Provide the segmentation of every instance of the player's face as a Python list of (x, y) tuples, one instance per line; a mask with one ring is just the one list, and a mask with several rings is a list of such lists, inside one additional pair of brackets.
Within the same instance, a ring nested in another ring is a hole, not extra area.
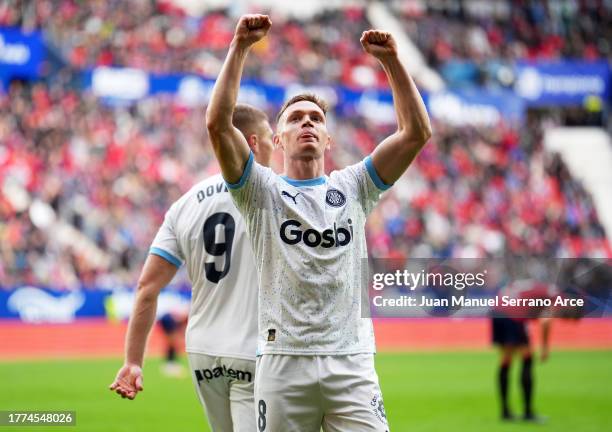
[(274, 138), (276, 142), (290, 158), (312, 158), (317, 159), (322, 157), (325, 150), (330, 148), (331, 139), (327, 130), (325, 114), (317, 104), (309, 101), (301, 101), (289, 106), (285, 111), (279, 120), (277, 134)]

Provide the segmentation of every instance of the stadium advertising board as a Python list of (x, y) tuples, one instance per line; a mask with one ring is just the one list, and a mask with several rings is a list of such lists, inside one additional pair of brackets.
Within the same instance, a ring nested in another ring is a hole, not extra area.
[[(81, 318), (106, 318), (121, 320), (128, 318), (132, 310), (135, 294), (131, 289), (108, 290), (98, 289), (82, 289), (66, 291), (30, 286), (21, 286), (10, 290), (0, 289), (0, 319), (15, 319), (27, 323), (69, 323)], [(177, 309), (189, 310), (190, 292), (185, 289), (168, 289), (161, 292), (159, 299), (158, 316)]]
[(101, 67), (95, 69), (89, 74), (86, 75), (86, 79), (95, 94), (102, 98), (121, 100), (136, 100), (146, 97), (150, 92), (150, 82), (149, 75), (142, 70), (129, 68), (117, 68)]
[[(574, 62), (540, 63), (519, 63), (516, 67), (517, 80), (513, 91), (492, 91), (476, 88), (465, 90), (449, 90), (434, 94), (422, 94), (431, 116), (458, 126), (469, 124), (480, 126), (495, 126), (501, 118), (511, 122), (522, 122), (525, 106), (568, 105), (582, 104), (588, 96), (596, 96), (606, 101), (610, 93), (610, 69), (606, 62)], [(102, 67), (84, 72), (83, 78), (84, 87), (92, 89), (95, 94), (111, 103), (118, 103), (140, 99), (150, 95), (165, 93), (174, 95), (188, 107), (208, 103), (214, 80), (195, 75), (175, 74), (165, 75), (149, 74), (145, 71), (126, 68), (114, 68)], [(393, 123), (395, 118), (391, 93), (385, 90), (371, 90), (359, 91), (340, 86), (321, 86), (315, 89), (318, 94), (324, 94), (329, 102), (344, 114), (358, 113), (378, 123)], [(286, 98), (296, 93), (295, 85), (286, 87), (267, 84), (254, 80), (245, 80), (241, 86), (239, 100), (259, 107), (280, 106)], [(310, 90), (300, 86), (298, 90)]]
[(441, 120), (456, 126), (469, 125), (490, 127), (495, 126), (502, 120), (513, 123), (522, 121), (524, 110), (524, 104), (522, 100), (510, 92), (502, 92), (494, 93), (475, 89), (469, 91), (443, 92), (432, 94), (426, 99), (426, 104), (431, 116), (436, 119)]
[(525, 99), (528, 105), (533, 106), (558, 105), (573, 105), (582, 104), (588, 96), (597, 96), (606, 101), (609, 95), (610, 85), (610, 68), (606, 61), (592, 62), (578, 62), (564, 61), (557, 62), (520, 63), (516, 64), (516, 82), (514, 88), (516, 94)]
[[(118, 68), (100, 67), (87, 71), (83, 71), (82, 80), (84, 87), (92, 90), (96, 96), (103, 98), (110, 103), (118, 103), (138, 100), (151, 95), (162, 94), (168, 94), (175, 95), (185, 106), (192, 106), (206, 104), (210, 99), (214, 80), (195, 75), (181, 74), (150, 74), (142, 70), (127, 68)], [(268, 104), (279, 105), (284, 101), (285, 91), (283, 87), (265, 84), (254, 81), (244, 81), (240, 87), (239, 101), (263, 108)]]
[[(86, 87), (91, 88), (95, 94), (110, 103), (119, 103), (137, 100), (150, 95), (166, 93), (174, 95), (186, 106), (204, 105), (209, 102), (214, 81), (195, 75), (156, 75), (133, 69), (104, 67), (85, 72), (83, 81)], [(311, 91), (325, 95), (326, 100), (340, 112), (346, 114), (357, 113), (379, 124), (395, 123), (395, 115), (391, 92), (384, 90), (357, 91), (340, 86), (321, 86), (314, 88), (295, 86), (284, 87), (246, 80), (240, 87), (239, 101), (263, 108), (270, 106), (279, 106), (289, 97), (302, 91)], [(502, 118), (513, 123), (522, 121), (525, 105), (524, 100), (511, 92), (500, 92), (492, 93), (478, 88), (467, 91), (449, 91), (433, 94), (423, 94), (423, 98), (432, 117), (458, 125), (495, 126)]]

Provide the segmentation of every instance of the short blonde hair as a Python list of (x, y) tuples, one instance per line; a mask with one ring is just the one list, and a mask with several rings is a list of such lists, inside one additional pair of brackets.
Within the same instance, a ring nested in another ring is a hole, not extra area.
[(234, 109), (232, 117), (232, 122), (233, 126), (240, 130), (240, 131), (245, 137), (255, 132), (258, 125), (262, 122), (268, 122), (268, 117), (266, 113), (259, 109), (247, 104), (237, 104)]

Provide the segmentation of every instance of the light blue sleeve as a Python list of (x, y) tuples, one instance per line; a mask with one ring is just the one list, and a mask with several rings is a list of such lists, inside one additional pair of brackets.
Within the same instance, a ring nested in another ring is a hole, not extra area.
[(175, 223), (176, 203), (167, 211), (164, 220), (155, 237), (150, 248), (149, 253), (159, 256), (177, 267), (181, 267), (184, 261), (176, 233), (175, 228)]

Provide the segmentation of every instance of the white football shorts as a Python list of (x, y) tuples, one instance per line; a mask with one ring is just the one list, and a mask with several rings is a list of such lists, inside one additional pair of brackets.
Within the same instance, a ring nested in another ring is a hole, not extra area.
[(190, 367), (190, 372), (199, 398), (204, 407), (212, 432), (256, 432), (254, 404), (255, 361), (225, 357), (218, 357), (202, 354), (188, 353), (188, 359)]
[(358, 432), (365, 431), (388, 432), (389, 428), (372, 354), (334, 355), (314, 355), (308, 356), (296, 355), (264, 354), (257, 359), (257, 372), (255, 380), (255, 411), (257, 432), (319, 432), (321, 428), (325, 432)]

